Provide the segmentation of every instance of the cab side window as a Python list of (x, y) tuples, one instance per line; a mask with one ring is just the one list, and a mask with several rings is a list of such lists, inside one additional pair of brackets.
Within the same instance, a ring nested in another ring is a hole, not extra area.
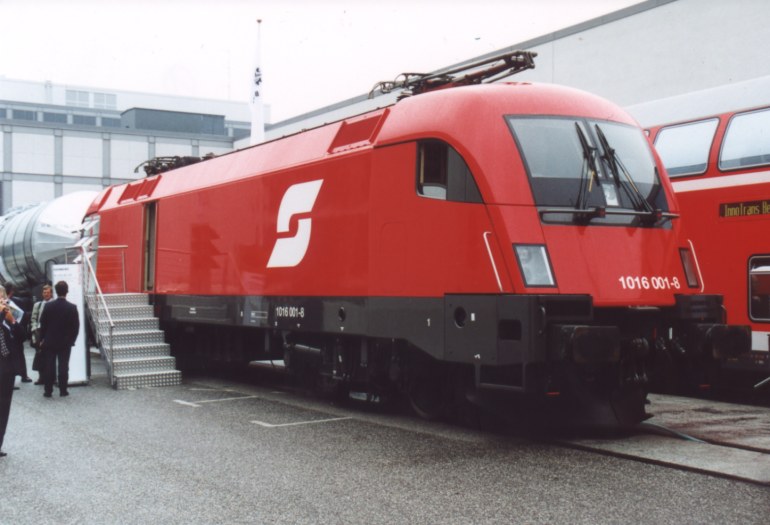
[(426, 140), (418, 143), (417, 156), (417, 193), (424, 197), (449, 201), (479, 203), (483, 202), (479, 191), (472, 174), (467, 164), (459, 153), (447, 143), (437, 140)]

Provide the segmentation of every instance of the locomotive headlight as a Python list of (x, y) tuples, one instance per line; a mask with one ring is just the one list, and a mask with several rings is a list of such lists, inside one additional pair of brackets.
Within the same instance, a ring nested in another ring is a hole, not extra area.
[(699, 287), (698, 270), (696, 261), (692, 252), (689, 249), (683, 248), (679, 250), (687, 283), (690, 288), (695, 288)]
[(524, 280), (526, 287), (551, 287), (555, 286), (555, 281), (551, 267), (546, 245), (513, 245)]

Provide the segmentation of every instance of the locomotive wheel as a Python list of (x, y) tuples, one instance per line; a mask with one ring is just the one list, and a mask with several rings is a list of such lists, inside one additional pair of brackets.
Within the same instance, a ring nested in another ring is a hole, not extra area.
[(619, 425), (623, 428), (629, 428), (634, 426), (651, 417), (651, 415), (647, 414), (645, 409), (646, 391), (640, 388), (628, 388), (624, 389), (619, 389), (613, 392), (610, 397), (610, 403), (617, 419)]
[(318, 395), (326, 399), (338, 401), (347, 399), (349, 391), (349, 386), (341, 381), (336, 380), (327, 375), (322, 374), (318, 374), (315, 383), (315, 390)]
[(444, 400), (443, 375), (439, 366), (424, 365), (421, 365), (418, 372), (414, 375), (407, 393), (411, 409), (420, 417), (426, 420), (438, 420), (444, 413)]
[(450, 375), (451, 395), (451, 401), (448, 409), (451, 413), (451, 420), (456, 423), (469, 428), (480, 429), (483, 427), (484, 414), (480, 403), (481, 399), (475, 388), (472, 368), (463, 368), (456, 366), (453, 367)]

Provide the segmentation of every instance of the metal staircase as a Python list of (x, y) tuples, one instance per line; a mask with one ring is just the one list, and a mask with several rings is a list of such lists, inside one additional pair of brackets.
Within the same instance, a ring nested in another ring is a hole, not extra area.
[[(181, 383), (181, 372), (175, 368), (176, 360), (170, 353), (170, 345), (165, 342), (163, 331), (159, 329), (159, 321), (155, 316), (147, 294), (139, 293), (119, 293), (103, 294), (91, 261), (96, 252), (90, 249), (96, 237), (84, 237), (76, 247), (80, 251), (76, 261), (82, 265), (86, 304), (92, 329), (102, 357), (106, 364), (111, 385), (117, 389), (125, 389), (177, 385)], [(116, 254), (114, 267), (123, 277), (123, 288), (125, 291), (125, 258), (123, 254), (124, 246), (100, 246), (103, 252)], [(110, 263), (110, 257), (105, 257), (106, 261)]]
[(164, 342), (164, 332), (160, 330), (158, 320), (153, 314), (153, 309), (146, 294), (119, 293), (102, 295), (102, 300), (96, 301), (94, 310), (89, 306), (101, 354), (107, 365), (112, 385), (117, 389), (123, 389), (177, 385), (181, 383), (181, 372), (175, 368), (175, 358), (170, 355), (170, 346)]

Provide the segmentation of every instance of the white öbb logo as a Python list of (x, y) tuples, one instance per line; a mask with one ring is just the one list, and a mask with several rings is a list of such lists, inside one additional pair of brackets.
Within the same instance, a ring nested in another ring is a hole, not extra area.
[[(311, 212), (321, 187), (323, 179), (291, 185), (286, 191), (283, 197), (278, 211), (277, 228), (277, 233), (288, 233), (290, 229), (290, 219), (295, 215)], [(303, 259), (309, 246), (311, 231), (311, 218), (299, 218), (297, 233), (291, 237), (283, 237), (277, 239), (267, 265), (268, 268), (291, 267), (297, 266)]]

